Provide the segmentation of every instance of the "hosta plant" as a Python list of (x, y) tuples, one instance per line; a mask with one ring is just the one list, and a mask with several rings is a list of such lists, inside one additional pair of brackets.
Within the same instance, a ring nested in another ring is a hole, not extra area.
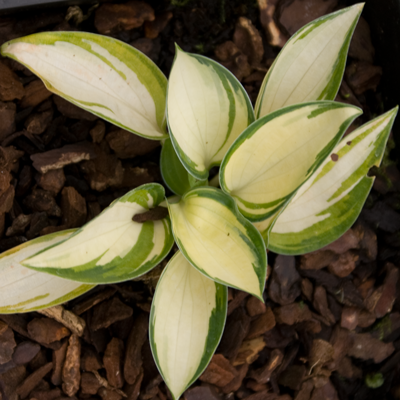
[[(19, 61), (41, 77), (48, 89), (90, 112), (131, 132), (163, 143), (160, 164), (166, 187), (175, 194), (165, 199), (165, 187), (154, 182), (134, 189), (113, 203), (98, 216), (80, 229), (58, 233), (34, 240), (5, 253), (0, 260), (0, 312), (7, 313), (36, 310), (69, 300), (90, 289), (93, 285), (128, 280), (146, 273), (168, 255), (175, 241), (179, 249), (172, 257), (161, 275), (155, 292), (150, 315), (150, 343), (156, 363), (175, 400), (198, 378), (212, 357), (223, 332), (227, 307), (227, 286), (243, 290), (262, 300), (267, 272), (267, 248), (281, 254), (301, 254), (318, 249), (337, 239), (354, 223), (375, 179), (367, 176), (369, 169), (380, 162), (397, 109), (392, 110), (360, 127), (344, 138), (345, 129), (362, 113), (359, 108), (333, 101), (341, 83), (351, 37), (362, 9), (359, 4), (318, 19), (300, 29), (286, 44), (265, 77), (254, 110), (243, 87), (229, 71), (209, 58), (184, 52), (178, 47), (168, 83), (161, 71), (141, 52), (115, 39), (87, 33), (71, 32), (42, 33), (10, 41), (2, 46), (2, 54)], [(220, 167), (217, 175), (209, 176), (214, 167)]]

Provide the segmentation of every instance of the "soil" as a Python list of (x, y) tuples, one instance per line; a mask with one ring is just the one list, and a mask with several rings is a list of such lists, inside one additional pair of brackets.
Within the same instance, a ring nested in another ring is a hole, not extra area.
[[(400, 399), (400, 301), (399, 296), (400, 232), (400, 174), (396, 164), (389, 156), (391, 141), (382, 167), (371, 172), (378, 178), (358, 221), (342, 238), (322, 250), (299, 257), (279, 256), (269, 253), (270, 274), (265, 293), (265, 305), (245, 293), (229, 290), (228, 320), (223, 338), (209, 366), (200, 378), (184, 395), (186, 400), (244, 399), (253, 400)], [(100, 120), (48, 92), (37, 78), (23, 67), (8, 59), (0, 59), (0, 161), (2, 169), (0, 180), (0, 250), (4, 251), (39, 235), (80, 226), (97, 215), (116, 198), (144, 183), (162, 182), (158, 164), (161, 144), (140, 138)], [(0, 316), (0, 400), (37, 399), (165, 400), (171, 397), (152, 360), (147, 333), (148, 318), (152, 295), (164, 263), (143, 278), (115, 285), (99, 286), (76, 300), (43, 312)], [(290, 34), (312, 19), (344, 6), (337, 0), (258, 0), (225, 1), (199, 0), (150, 1), (108, 2), (96, 8), (78, 7), (33, 12), (0, 18), (0, 42), (43, 30), (83, 30), (107, 34), (134, 45), (155, 61), (167, 76), (173, 60), (175, 42), (185, 50), (213, 57), (229, 68), (241, 80), (254, 102), (265, 73)], [(375, 64), (368, 23), (362, 18), (353, 39), (345, 75), (337, 100), (363, 107), (365, 121), (383, 111), (378, 86), (382, 70)]]

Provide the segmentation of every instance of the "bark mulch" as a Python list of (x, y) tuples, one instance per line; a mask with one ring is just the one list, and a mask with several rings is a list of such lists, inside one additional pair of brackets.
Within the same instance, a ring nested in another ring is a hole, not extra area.
[[(400, 253), (400, 172), (387, 151), (382, 167), (371, 172), (378, 178), (358, 221), (342, 238), (323, 249), (300, 257), (269, 255), (271, 270), (265, 293), (265, 304), (243, 292), (229, 290), (229, 314), (223, 338), (212, 361), (198, 381), (184, 395), (185, 400), (273, 400), (400, 399), (400, 300), (398, 296)], [(16, 62), (1, 58), (0, 66), (0, 251), (4, 251), (40, 235), (80, 226), (97, 215), (116, 198), (144, 183), (161, 182), (159, 166), (160, 143), (141, 138), (104, 122), (47, 91), (41, 81)], [(39, 312), (15, 315), (0, 315), (0, 400), (37, 399), (167, 400), (172, 398), (153, 363), (147, 332), (151, 298), (164, 263), (143, 278), (115, 285), (104, 285), (67, 304)], [(154, 60), (167, 75), (173, 61), (175, 41), (185, 50), (212, 56), (232, 71), (243, 84), (254, 102), (264, 76), (279, 50), (294, 32), (309, 21), (343, 6), (338, 0), (278, 0), (238, 1), (184, 0), (154, 1), (109, 2), (93, 8), (53, 9), (0, 18), (0, 42), (44, 30), (86, 30), (113, 36), (133, 45)], [(361, 17), (351, 45), (349, 59), (338, 99), (364, 108), (364, 122), (382, 111), (378, 86), (382, 70), (375, 62), (368, 23)]]

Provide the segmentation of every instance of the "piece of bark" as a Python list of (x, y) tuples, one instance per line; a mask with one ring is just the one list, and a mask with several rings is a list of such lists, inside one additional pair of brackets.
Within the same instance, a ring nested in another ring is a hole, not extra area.
[(98, 391), (98, 395), (100, 396), (102, 400), (120, 400), (123, 398), (122, 394), (119, 393), (111, 389), (108, 389), (104, 387), (101, 387)]
[(274, 18), (275, 11), (279, 0), (258, 0), (258, 5), (260, 13), (260, 21), (263, 28), (267, 36), (269, 44), (274, 47), (278, 47), (282, 48), (287, 40), (287, 36), (283, 34), (277, 25)]
[[(65, 399), (60, 388), (51, 389), (45, 388), (41, 388), (41, 387), (40, 383), (30, 394), (30, 399), (45, 400), (63, 400)], [(46, 382), (42, 380), (42, 382), (46, 383)]]
[(338, 259), (339, 256), (331, 250), (317, 250), (319, 251), (312, 252), (301, 256), (300, 261), (300, 268), (306, 270), (318, 270), (327, 266), (331, 263)]
[(16, 365), (19, 365), (28, 363), (37, 355), (40, 350), (40, 346), (38, 344), (28, 341), (23, 341), (18, 344), (14, 351), (12, 359)]
[(62, 372), (62, 382), (63, 380), (62, 388), (65, 393), (69, 396), (74, 396), (77, 392), (79, 390), (81, 374), (80, 371), (80, 365), (81, 345), (80, 340), (78, 335), (72, 334), (69, 339), (67, 351), (65, 360)]
[(58, 322), (52, 319), (48, 318), (35, 318), (27, 324), (27, 328), (31, 338), (40, 343), (49, 344), (53, 342), (58, 341), (69, 335), (70, 335), (70, 331), (64, 326)]
[(332, 325), (336, 323), (336, 319), (329, 308), (326, 291), (323, 286), (316, 286), (314, 291), (313, 304), (314, 308), (316, 309), (323, 319), (326, 325)]
[(65, 340), (60, 348), (56, 350), (53, 350), (52, 360), (53, 362), (53, 372), (51, 377), (51, 381), (54, 385), (58, 386), (62, 384), (62, 373), (66, 355), (68, 345), (68, 341), (66, 340)]
[(395, 302), (397, 293), (397, 284), (399, 277), (399, 269), (395, 267), (395, 265), (389, 262), (386, 266), (387, 272), (382, 288), (382, 294), (376, 304), (374, 310), (375, 315), (377, 318), (381, 318), (391, 311)]
[(233, 73), (240, 82), (243, 78), (248, 76), (252, 73), (252, 68), (249, 63), (247, 56), (241, 52), (234, 42), (230, 41), (226, 41), (215, 48), (215, 55), (219, 62)]
[(51, 96), (53, 94), (48, 90), (47, 90), (45, 86), (41, 80), (34, 80), (25, 86), (25, 94), (20, 103), (21, 108), (35, 107)]
[(249, 295), (248, 293), (241, 291), (235, 291), (234, 294), (234, 298), (228, 303), (228, 307), (227, 314), (229, 317), (233, 312), (235, 310), (242, 304), (243, 300), (247, 298)]
[(359, 313), (358, 318), (358, 327), (362, 328), (366, 328), (371, 326), (371, 325), (375, 323), (376, 319), (376, 318), (375, 314), (370, 312), (366, 310), (363, 310)]
[(221, 400), (221, 397), (215, 389), (211, 386), (206, 385), (208, 386), (201, 386), (193, 387), (187, 390), (184, 395), (185, 400)]
[(16, 99), (20, 99), (24, 96), (25, 92), (24, 88), (17, 75), (7, 66), (2, 62), (0, 62), (0, 101), (11, 101)]
[(100, 358), (99, 354), (96, 352), (90, 347), (83, 347), (82, 352), (83, 353), (81, 359), (81, 369), (84, 371), (93, 372), (97, 371), (102, 368), (103, 368)]
[(95, 331), (102, 328), (106, 328), (116, 322), (130, 317), (133, 313), (133, 309), (122, 302), (116, 296), (111, 299), (103, 302), (93, 307), (93, 317), (91, 323), (91, 329)]
[(250, 371), (249, 377), (253, 378), (256, 382), (260, 384), (264, 384), (270, 381), (271, 374), (279, 367), (282, 362), (283, 358), (282, 352), (278, 349), (274, 349), (271, 354), (267, 363), (263, 367)]
[(34, 188), (31, 193), (25, 198), (23, 202), (25, 206), (26, 206), (34, 212), (45, 212), (49, 216), (61, 217), (61, 209), (57, 204), (53, 194), (50, 192), (43, 190), (39, 188)]
[(345, 77), (346, 81), (356, 95), (360, 95), (369, 90), (375, 91), (380, 81), (382, 73), (382, 68), (363, 61), (354, 61), (346, 68), (345, 73)]
[(108, 143), (110, 147), (116, 154), (118, 158), (123, 159), (132, 158), (139, 155), (144, 155), (152, 151), (156, 148), (160, 146), (160, 141), (151, 140), (144, 138), (122, 129), (117, 129), (107, 134), (105, 138)]
[(0, 392), (4, 396), (3, 400), (21, 400), (16, 391), (18, 386), (22, 383), (26, 376), (26, 370), (25, 366), (21, 365), (13, 368), (0, 375)]
[(15, 131), (16, 106), (14, 103), (8, 102), (4, 102), (0, 101), (0, 118), (2, 122), (0, 125), (0, 141), (5, 139)]
[(163, 13), (155, 16), (155, 19), (152, 21), (145, 21), (144, 26), (144, 31), (146, 38), (152, 39), (156, 39), (159, 35), (159, 33), (163, 31), (173, 16), (173, 14), (171, 11), (167, 11)]
[(310, 400), (339, 400), (336, 390), (332, 383), (329, 380), (325, 385), (321, 387), (315, 388), (313, 392)]
[(69, 186), (70, 187), (64, 187), (61, 193), (62, 224), (69, 228), (74, 228), (81, 227), (85, 223), (87, 214), (86, 201), (73, 187)]
[(125, 392), (127, 396), (127, 400), (137, 400), (139, 396), (140, 392), (140, 390), (144, 374), (143, 375), (143, 370), (141, 370), (138, 376), (133, 384), (126, 384), (124, 387), (124, 392)]
[(297, 297), (301, 294), (301, 278), (295, 267), (295, 260), (294, 256), (288, 256), (278, 255), (275, 261), (270, 280), (269, 289), (269, 297), (275, 302), (281, 305), (287, 305), (293, 303)]
[(12, 207), (15, 195), (15, 191), (14, 186), (11, 185), (0, 197), (0, 214), (6, 213), (10, 211)]
[(278, 383), (293, 390), (300, 390), (303, 380), (307, 373), (305, 365), (291, 365), (282, 372), (279, 377)]
[(359, 256), (356, 252), (352, 251), (348, 251), (348, 252), (341, 254), (338, 259), (329, 264), (328, 269), (331, 273), (341, 278), (347, 277), (351, 273), (353, 272), (357, 265), (358, 259), (359, 261)]
[(239, 17), (236, 23), (235, 30), (233, 36), (233, 41), (237, 47), (241, 50), (241, 52), (247, 56), (249, 63), (253, 66), (257, 66), (261, 61), (264, 53), (264, 49), (261, 36), (259, 32), (249, 19), (244, 17)]
[(334, 356), (334, 349), (332, 345), (328, 342), (324, 340), (320, 339), (314, 339), (310, 350), (308, 362), (309, 362), (309, 367), (314, 370), (315, 369), (319, 370), (325, 364), (332, 361)]
[(34, 358), (30, 361), (28, 365), (30, 370), (35, 370), (47, 364), (49, 361), (47, 358), (47, 351), (46, 347), (42, 346), (40, 350)]
[(115, 155), (102, 152), (96, 152), (97, 156), (95, 159), (88, 161), (84, 161), (80, 166), (83, 173), (90, 186), (91, 189), (98, 191), (103, 191), (110, 187), (120, 187), (123, 181), (124, 169), (120, 160)]
[(203, 382), (209, 383), (219, 387), (224, 387), (234, 379), (237, 375), (237, 371), (225, 357), (221, 354), (215, 354), (212, 358), (208, 366), (199, 379)]
[(238, 353), (243, 341), (247, 335), (250, 327), (251, 318), (244, 312), (242, 308), (238, 308), (228, 317), (225, 329), (225, 333), (222, 338), (219, 346), (219, 350), (225, 357), (231, 361), (235, 359)]
[(28, 118), (25, 120), (24, 125), (26, 132), (33, 135), (39, 135), (43, 133), (49, 126), (52, 120), (53, 116), (53, 110), (49, 110), (41, 113), (36, 113), (30, 114)]
[(312, 315), (307, 305), (302, 303), (294, 303), (289, 305), (278, 307), (273, 310), (275, 315), (276, 321), (277, 323), (291, 325), (312, 319)]
[(354, 341), (353, 346), (349, 349), (348, 355), (364, 360), (372, 359), (375, 363), (379, 363), (388, 357), (393, 353), (395, 349), (392, 343), (385, 343), (375, 338), (369, 333), (362, 333), (358, 334), (351, 334)]
[(249, 331), (246, 337), (247, 340), (255, 338), (259, 336), (272, 329), (276, 324), (275, 317), (270, 307), (267, 307), (266, 312), (251, 322), (250, 326)]
[(147, 337), (148, 323), (148, 317), (145, 313), (141, 313), (136, 320), (127, 341), (124, 364), (124, 377), (128, 384), (133, 385), (140, 374), (142, 370), (142, 348), (145, 341)]
[(35, 371), (30, 375), (17, 387), (16, 392), (20, 397), (22, 399), (26, 398), (33, 389), (38, 385), (42, 378), (44, 378), (51, 370), (53, 366), (52, 362), (49, 362)]
[(258, 316), (267, 312), (267, 308), (265, 304), (260, 300), (253, 296), (252, 296), (247, 300), (246, 305), (246, 310), (250, 317)]
[(303, 382), (301, 388), (294, 398), (294, 400), (310, 400), (311, 395), (313, 388), (314, 390), (314, 385), (312, 380), (307, 380)]
[(21, 214), (13, 220), (12, 225), (8, 228), (6, 232), (6, 236), (11, 236), (20, 235), (24, 234), (24, 233), (26, 229), (29, 225), (31, 221), (32, 216), (30, 215)]
[(98, 380), (94, 374), (90, 372), (83, 372), (81, 376), (81, 381), (80, 386), (82, 395), (83, 394), (91, 394), (95, 395), (101, 386), (100, 382)]
[(93, 121), (99, 118), (95, 115), (76, 106), (70, 102), (54, 94), (53, 100), (59, 112), (63, 115), (69, 118), (82, 120)]
[(99, 292), (77, 304), (72, 308), (72, 312), (78, 316), (82, 314), (90, 309), (97, 304), (98, 304), (114, 295), (116, 291), (116, 289), (112, 288), (106, 288), (106, 289)]
[(122, 367), (122, 359), (124, 348), (124, 344), (122, 340), (117, 338), (113, 338), (108, 344), (103, 358), (103, 363), (106, 370), (106, 374), (108, 382), (114, 387), (118, 388), (122, 388), (124, 383)]
[(100, 120), (98, 120), (92, 129), (90, 129), (89, 133), (92, 138), (93, 143), (101, 143), (105, 135), (106, 131), (106, 127), (104, 122)]
[(27, 319), (26, 314), (0, 314), (0, 320), (4, 321), (11, 329), (17, 332), (21, 335), (29, 338), (29, 334), (27, 331)]
[(63, 168), (64, 166), (77, 163), (83, 160), (89, 160), (97, 156), (92, 144), (88, 142), (81, 142), (76, 144), (66, 145), (60, 148), (41, 153), (31, 155), (31, 159), (33, 163), (34, 168), (43, 174), (51, 170)]
[(243, 341), (240, 347), (237, 355), (235, 359), (232, 363), (234, 367), (245, 364), (251, 364), (258, 358), (259, 354), (263, 349), (267, 345), (262, 337), (257, 337), (252, 339)]
[(141, 1), (130, 1), (124, 4), (104, 4), (96, 10), (95, 19), (95, 26), (98, 32), (102, 34), (107, 34), (124, 30), (130, 30), (136, 28), (141, 27), (145, 21), (153, 21), (155, 18), (154, 11), (151, 6)]
[(345, 328), (349, 330), (354, 330), (358, 325), (358, 320), (361, 309), (354, 307), (349, 307), (345, 306), (342, 310), (341, 320), (340, 323), (341, 327)]
[(14, 334), (13, 330), (9, 327), (7, 327), (0, 335), (0, 365), (8, 362), (12, 360), (13, 353), (16, 346), (16, 343), (14, 338)]
[(358, 249), (359, 247), (360, 237), (357, 231), (349, 228), (346, 232), (335, 241), (326, 246), (321, 250), (327, 250), (332, 251), (337, 254), (343, 254), (352, 249)]
[(221, 388), (222, 392), (226, 394), (237, 391), (241, 386), (243, 381), (247, 374), (249, 368), (248, 364), (244, 363), (244, 364), (237, 366), (236, 367), (237, 374), (235, 378), (230, 382), (228, 384)]
[(361, 379), (363, 374), (361, 369), (358, 368), (354, 366), (350, 358), (349, 357), (345, 357), (340, 360), (336, 370), (339, 375), (344, 377), (344, 378), (352, 380), (355, 379)]
[(278, 19), (280, 23), (286, 30), (290, 36), (296, 32), (302, 27), (308, 23), (322, 16), (330, 13), (334, 11), (337, 5), (337, 0), (310, 0), (306, 2), (301, 0), (296, 0), (292, 1), (288, 0), (280, 1), (277, 13)]
[(41, 188), (54, 194), (58, 194), (59, 192), (64, 186), (66, 180), (65, 175), (63, 169), (58, 169), (54, 170), (50, 170), (44, 174), (38, 174), (34, 177), (37, 183)]

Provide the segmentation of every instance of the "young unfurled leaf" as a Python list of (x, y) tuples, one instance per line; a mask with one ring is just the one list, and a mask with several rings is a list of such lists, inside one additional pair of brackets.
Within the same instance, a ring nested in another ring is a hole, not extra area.
[(352, 35), (363, 7), (361, 3), (322, 17), (307, 24), (292, 36), (280, 53), (265, 77), (256, 102), (256, 117), (260, 118), (280, 108), (299, 103), (317, 100), (333, 100), (339, 89), (344, 71), (348, 49)]
[(335, 148), (332, 153), (305, 184), (299, 190), (291, 202), (278, 218), (269, 236), (269, 248), (280, 254), (301, 254), (319, 249), (340, 237), (355, 221), (359, 214), (372, 186), (374, 178), (366, 175), (372, 166), (379, 166), (394, 119), (397, 113), (396, 108), (362, 126), (344, 138)]
[(239, 212), (233, 199), (218, 189), (210, 187), (200, 187), (192, 190), (183, 196), (179, 202), (175, 203), (170, 202), (169, 207), (175, 239), (181, 251), (194, 267), (215, 281), (250, 293), (262, 299), (262, 293), (264, 289), (267, 265), (266, 258), (266, 250), (260, 233)]
[(209, 279), (192, 267), (181, 253), (177, 252), (167, 265), (158, 283), (153, 300), (150, 318), (150, 342), (154, 358), (161, 374), (172, 394), (174, 399), (177, 400), (187, 387), (191, 385), (200, 375), (209, 363), (221, 338), (225, 323), (227, 307), (227, 288)]
[(361, 109), (335, 102), (321, 101), (300, 104), (287, 107), (272, 113), (256, 121), (244, 131), (228, 151), (221, 166), (220, 178), (221, 188), (234, 197), (242, 214), (251, 221), (256, 222), (265, 220), (275, 214), (290, 198), (300, 185), (305, 182), (331, 152), (355, 117), (361, 114)]
[(170, 76), (168, 87), (167, 105), (168, 123), (174, 147), (185, 168), (197, 179), (204, 180), (208, 178), (208, 170), (215, 165), (219, 165), (229, 147), (239, 135), (254, 119), (254, 113), (249, 99), (245, 91), (237, 79), (226, 69), (214, 61), (205, 57), (184, 52), (177, 47), (175, 59)]
[(149, 220), (143, 223), (135, 222), (131, 219), (137, 214), (143, 213), (159, 204), (164, 198), (164, 189), (160, 184), (145, 184), (133, 190), (114, 202), (98, 216), (80, 229), (68, 239), (24, 260), (22, 265), (62, 277), (83, 282), (94, 283), (108, 283), (122, 281), (134, 278), (147, 272), (158, 264), (169, 252), (173, 244), (173, 236), (170, 229), (169, 217), (154, 221)]
[(68, 238), (75, 230), (68, 230), (55, 233), (31, 240), (1, 254), (0, 259), (0, 314), (26, 312), (47, 308), (73, 299), (93, 288), (94, 286), (73, 281), (61, 278), (45, 273), (32, 270), (22, 266), (20, 261), (33, 254)]
[(6, 42), (1, 48), (2, 55), (10, 57), (22, 63), (41, 78), (48, 89), (78, 106), (127, 130), (150, 139), (161, 139), (167, 136), (166, 131), (165, 112), (167, 80), (157, 66), (146, 56), (134, 48), (116, 39), (99, 35), (80, 32), (45, 32)]

